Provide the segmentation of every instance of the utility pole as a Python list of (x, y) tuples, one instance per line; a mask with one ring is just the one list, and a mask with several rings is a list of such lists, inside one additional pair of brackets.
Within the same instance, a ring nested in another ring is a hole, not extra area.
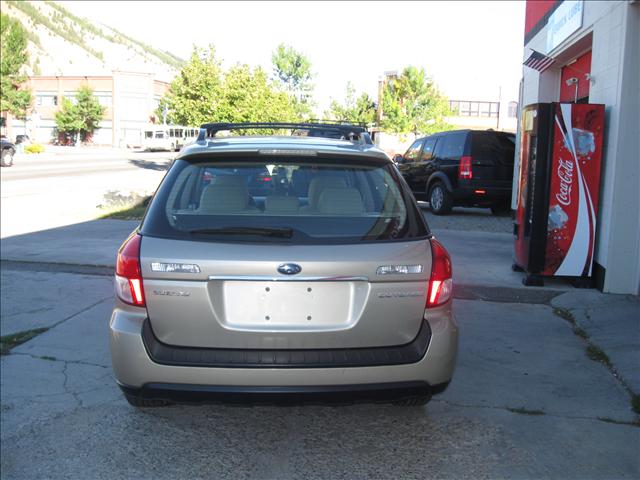
[(382, 101), (384, 89), (385, 82), (384, 77), (379, 77), (378, 84), (378, 94), (376, 114), (376, 120), (378, 127), (381, 123), (383, 112)]

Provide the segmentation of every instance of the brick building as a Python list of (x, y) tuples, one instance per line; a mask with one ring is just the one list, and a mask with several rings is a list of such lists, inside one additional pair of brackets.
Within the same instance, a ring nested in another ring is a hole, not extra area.
[(63, 97), (73, 100), (79, 87), (86, 84), (92, 89), (100, 104), (107, 108), (99, 129), (95, 131), (92, 143), (124, 147), (128, 145), (140, 145), (142, 131), (149, 122), (161, 97), (169, 90), (169, 83), (157, 80), (153, 74), (115, 71), (109, 76), (33, 76), (28, 78), (27, 85), (31, 90), (34, 98), (32, 107), (25, 120), (8, 117), (6, 121), (6, 135), (13, 139), (17, 135), (26, 133), (34, 141), (41, 143), (51, 143), (55, 138), (55, 114), (61, 106)]

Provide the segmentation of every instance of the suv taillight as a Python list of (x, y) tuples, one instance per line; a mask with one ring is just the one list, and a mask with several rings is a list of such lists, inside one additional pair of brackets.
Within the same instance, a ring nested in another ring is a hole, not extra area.
[(140, 252), (141, 236), (134, 232), (123, 244), (118, 251), (116, 268), (115, 283), (116, 294), (123, 302), (137, 306), (146, 307), (142, 279), (140, 261)]
[(432, 238), (430, 242), (432, 254), (432, 264), (431, 275), (428, 288), (427, 297), (426, 308), (435, 307), (444, 304), (451, 298), (452, 290), (452, 273), (451, 260), (449, 255), (445, 248), (436, 240)]
[(472, 156), (462, 156), (460, 159), (459, 169), (458, 176), (459, 179), (473, 179), (472, 164)]

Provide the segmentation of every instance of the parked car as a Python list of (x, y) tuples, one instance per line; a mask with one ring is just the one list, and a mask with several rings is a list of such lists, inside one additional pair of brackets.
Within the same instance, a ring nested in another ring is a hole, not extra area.
[(29, 136), (24, 134), (20, 134), (16, 136), (15, 145), (25, 144), (23, 145), (25, 146), (31, 144), (31, 142)]
[(440, 215), (448, 214), (454, 206), (489, 207), (495, 214), (509, 211), (511, 198), (515, 147), (515, 134), (489, 130), (485, 131), (458, 130), (439, 133), (416, 140), (403, 155), (398, 155), (394, 158), (402, 175), (416, 196), (427, 200), (433, 213)]
[(13, 165), (14, 157), (16, 150), (16, 146), (5, 138), (0, 138), (0, 165), (3, 167), (9, 167)]
[[(458, 329), (452, 310), (452, 274), (449, 253), (432, 235), (414, 199), (387, 155), (372, 144), (364, 128), (340, 125), (329, 130), (357, 134), (353, 140), (307, 136), (215, 136), (219, 131), (234, 128), (228, 124), (204, 124), (207, 137), (182, 149), (155, 194), (140, 225), (121, 246), (117, 256), (115, 281), (116, 301), (110, 322), (110, 347), (116, 379), (130, 405), (138, 407), (162, 406), (174, 402), (324, 402), (389, 401), (411, 405), (423, 404), (446, 388), (452, 378), (457, 350)], [(264, 177), (274, 171), (288, 188), (268, 191), (255, 176)], [(281, 129), (283, 124), (251, 124), (248, 128)], [(328, 129), (328, 125), (300, 124), (295, 128)]]

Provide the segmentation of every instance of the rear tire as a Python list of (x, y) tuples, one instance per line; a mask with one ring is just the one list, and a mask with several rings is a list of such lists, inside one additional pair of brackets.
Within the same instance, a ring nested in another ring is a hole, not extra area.
[(124, 393), (125, 398), (130, 405), (139, 408), (151, 408), (169, 406), (173, 404), (173, 403), (167, 400), (155, 399), (150, 399), (139, 397), (126, 393)]
[(410, 407), (423, 406), (430, 402), (432, 396), (428, 395), (423, 395), (404, 399), (394, 402), (394, 405), (405, 407)]
[(436, 215), (445, 215), (451, 212), (453, 205), (453, 198), (443, 183), (439, 181), (437, 181), (429, 188), (428, 199), (431, 211)]
[(13, 165), (14, 157), (14, 151), (11, 149), (4, 149), (6, 150), (2, 150), (0, 158), (0, 163), (2, 167), (9, 167)]

